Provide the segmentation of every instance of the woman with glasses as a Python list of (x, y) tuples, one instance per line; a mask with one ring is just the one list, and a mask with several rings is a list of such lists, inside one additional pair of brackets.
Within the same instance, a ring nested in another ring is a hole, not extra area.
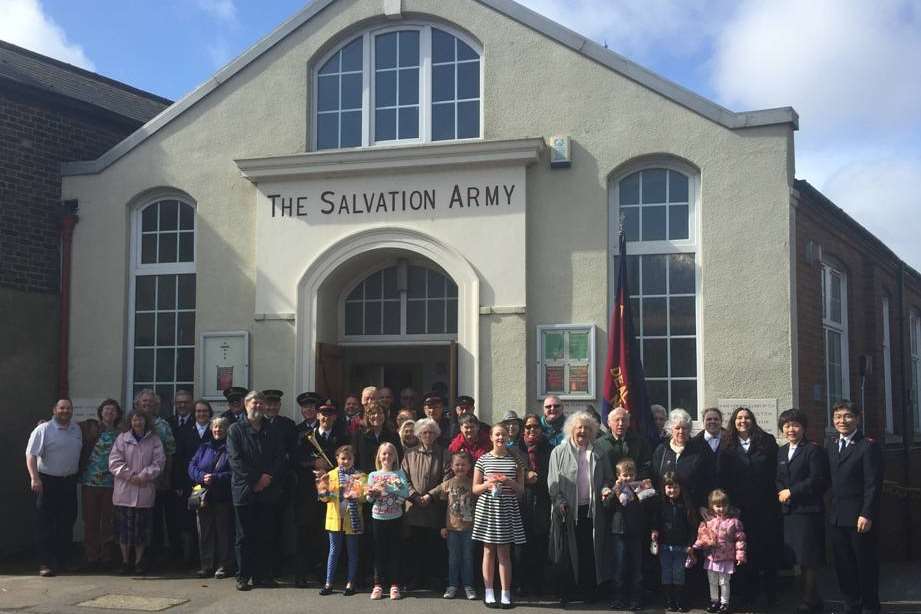
[(527, 542), (523, 545), (515, 548), (514, 576), (518, 594), (523, 596), (529, 593), (539, 594), (543, 592), (544, 569), (547, 558), (548, 537), (550, 525), (550, 498), (547, 483), (551, 447), (544, 437), (539, 416), (535, 414), (527, 414), (523, 422), (523, 435), (520, 445), (520, 451), (526, 468), (525, 475), (525, 490), (521, 508)]

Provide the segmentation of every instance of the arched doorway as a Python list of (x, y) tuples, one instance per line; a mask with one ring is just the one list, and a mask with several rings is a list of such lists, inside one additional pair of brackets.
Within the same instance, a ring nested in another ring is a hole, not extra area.
[(478, 278), (470, 263), (458, 252), (434, 238), (414, 230), (395, 228), (381, 228), (358, 232), (328, 247), (308, 268), (299, 284), (297, 325), (298, 355), (296, 380), (300, 390), (315, 390), (341, 398), (341, 394), (367, 384), (390, 385), (398, 393), (400, 387), (410, 386), (420, 392), (441, 384), (451, 393), (478, 394)]

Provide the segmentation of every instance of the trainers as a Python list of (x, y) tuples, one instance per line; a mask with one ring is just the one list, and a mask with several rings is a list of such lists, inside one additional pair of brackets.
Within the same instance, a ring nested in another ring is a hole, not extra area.
[(401, 599), (401, 594), (398, 586), (394, 585), (395, 586), (391, 586), (389, 595), (391, 600), (397, 600)]
[(453, 599), (457, 592), (457, 588), (454, 586), (448, 586), (445, 591), (443, 595), (443, 599)]
[(370, 600), (378, 600), (382, 599), (383, 595), (383, 588), (379, 585), (375, 585), (371, 591)]
[(477, 594), (475, 589), (471, 586), (465, 586), (464, 588), (467, 599), (472, 601), (477, 599)]

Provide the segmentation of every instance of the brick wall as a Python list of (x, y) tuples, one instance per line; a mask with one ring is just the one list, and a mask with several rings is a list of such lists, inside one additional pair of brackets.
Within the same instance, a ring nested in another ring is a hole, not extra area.
[[(906, 457), (903, 442), (903, 417), (910, 414), (910, 347), (908, 314), (913, 309), (921, 310), (921, 276), (907, 266), (904, 276), (904, 330), (901, 334), (904, 343), (905, 379), (901, 379), (899, 312), (897, 282), (899, 258), (839, 209), (810, 187), (800, 185), (795, 214), (795, 266), (799, 405), (809, 416), (808, 438), (824, 443), (833, 427), (827, 417), (825, 346), (821, 299), (821, 259), (833, 262), (847, 277), (846, 296), (848, 315), (849, 399), (857, 402), (860, 398), (859, 356), (866, 355), (873, 365), (866, 378), (863, 397), (865, 432), (885, 444), (886, 480), (913, 487), (921, 487), (921, 446), (912, 445), (907, 457), (910, 468), (906, 473)], [(886, 558), (902, 559), (911, 551), (916, 558), (921, 552), (921, 530), (912, 530), (921, 520), (921, 503), (886, 493), (882, 503), (881, 548)], [(892, 432), (886, 432), (883, 344), (883, 297), (888, 297), (891, 352)], [(907, 436), (914, 442), (916, 429), (909, 429)]]
[(108, 114), (66, 105), (44, 95), (31, 94), (4, 82), (0, 94), (0, 286), (32, 292), (57, 293), (59, 278), (59, 259), (57, 221), (61, 182), (60, 162), (95, 159), (134, 130), (139, 125)]

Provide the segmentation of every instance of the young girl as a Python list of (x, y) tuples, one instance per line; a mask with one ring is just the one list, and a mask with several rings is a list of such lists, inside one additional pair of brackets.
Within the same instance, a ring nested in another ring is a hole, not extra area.
[(506, 609), (512, 608), (510, 587), (512, 579), (510, 555), (510, 543), (522, 544), (526, 541), (517, 497), (524, 491), (524, 473), (517, 460), (507, 449), (508, 431), (500, 424), (492, 427), (490, 434), (493, 449), (482, 456), (476, 463), (473, 480), (473, 494), (478, 497), (472, 535), (474, 540), (484, 542), (484, 549), (482, 569), (485, 589), (485, 605), (494, 609), (497, 605), (493, 584), (494, 565), (497, 557), (501, 586), (501, 608)]
[(399, 466), (397, 450), (392, 442), (384, 442), (379, 446), (375, 462), (377, 469), (369, 475), (366, 495), (368, 501), (373, 502), (371, 511), (372, 515), (375, 570), (374, 568), (375, 584), (370, 598), (377, 601), (383, 597), (383, 586), (389, 579), (390, 585), (389, 599), (395, 600), (400, 599), (399, 583), (400, 547), (402, 524), (403, 504), (409, 493), (408, 477)]
[(741, 521), (731, 515), (729, 511), (729, 497), (723, 490), (717, 489), (710, 493), (708, 500), (708, 508), (712, 519), (701, 522), (698, 529), (698, 536), (692, 548), (707, 551), (705, 566), (708, 576), (711, 602), (707, 612), (712, 613), (730, 613), (729, 603), (730, 599), (730, 578), (735, 570), (735, 565), (745, 563), (746, 538)]
[(662, 476), (661, 482), (664, 492), (659, 510), (656, 527), (651, 534), (651, 540), (657, 549), (661, 567), (661, 579), (667, 612), (688, 612), (684, 601), (685, 565), (688, 556), (693, 554), (692, 544), (696, 536), (693, 528), (697, 525), (696, 513), (673, 472), (668, 472)]
[(473, 584), (473, 551), (472, 534), (474, 514), (474, 497), (472, 493), (471, 460), (470, 455), (464, 451), (453, 453), (451, 466), (454, 477), (445, 481), (430, 491), (434, 499), (447, 500), (446, 527), (441, 529), (441, 536), (447, 540), (449, 559), (448, 585), (443, 596), (446, 599), (453, 599), (459, 587), (463, 585), (467, 600), (475, 600), (477, 596)]
[(337, 467), (318, 479), (317, 490), (320, 501), (327, 502), (326, 527), (329, 537), (329, 549), (326, 582), (319, 594), (323, 596), (332, 594), (332, 584), (344, 540), (347, 548), (348, 564), (348, 576), (344, 596), (355, 595), (354, 583), (357, 574), (360, 537), (364, 530), (361, 505), (365, 500), (365, 491), (366, 476), (354, 469), (354, 457), (352, 447), (347, 444), (336, 449)]

